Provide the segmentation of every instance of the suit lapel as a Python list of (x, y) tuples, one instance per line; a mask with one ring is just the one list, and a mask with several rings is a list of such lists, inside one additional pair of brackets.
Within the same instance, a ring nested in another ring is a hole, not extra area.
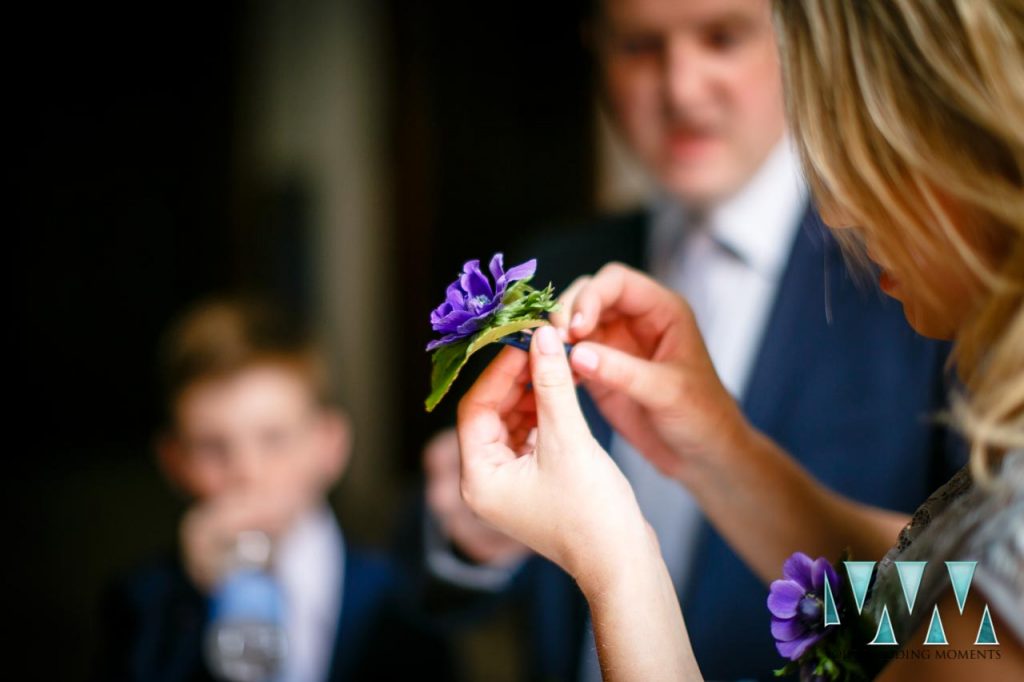
[(345, 565), (341, 599), (341, 608), (329, 667), (328, 680), (337, 681), (348, 679), (357, 661), (357, 656), (361, 648), (359, 640), (367, 627), (367, 621), (373, 606), (374, 591), (367, 588), (363, 567), (350, 548), (345, 551)]
[[(811, 340), (801, 347), (794, 347), (794, 333), (804, 334), (826, 325), (827, 305), (843, 305), (841, 298), (834, 295), (839, 278), (845, 276), (841, 254), (814, 211), (808, 209), (794, 242), (786, 270), (781, 281), (741, 403), (746, 416), (757, 429), (770, 434), (778, 430), (788, 417), (789, 401), (780, 399), (794, 383), (807, 380), (802, 368), (814, 366), (817, 344)], [(730, 643), (717, 627), (723, 620), (718, 610), (729, 601), (728, 595), (739, 588), (753, 595), (759, 594), (760, 584), (704, 519), (694, 544), (692, 571), (682, 601), (686, 622), (702, 624), (690, 630), (695, 653), (705, 666), (729, 657)], [(760, 646), (767, 637), (765, 633), (755, 632), (754, 638)], [(758, 650), (757, 655), (770, 660), (772, 653)], [(823, 281), (827, 301), (822, 300)]]
[[(796, 363), (809, 364), (810, 357), (792, 352), (792, 330), (806, 330), (820, 326), (835, 298), (829, 294), (836, 289), (829, 282), (843, 271), (841, 255), (837, 245), (827, 233), (816, 212), (808, 208), (794, 242), (786, 270), (781, 281), (741, 403), (745, 414), (754, 426), (763, 431), (771, 432), (771, 426), (785, 408), (784, 402), (776, 399), (784, 389), (784, 384), (800, 376)], [(825, 296), (831, 300), (822, 301), (822, 285), (825, 281)]]
[[(744, 413), (754, 426), (764, 432), (771, 432), (771, 428), (785, 402), (777, 399), (785, 383), (800, 375), (794, 368), (794, 357), (790, 350), (793, 329), (808, 329), (806, 317), (822, 315), (821, 286), (823, 272), (834, 271), (833, 263), (839, 256), (836, 246), (827, 235), (815, 211), (809, 207), (797, 232), (786, 269), (781, 280), (741, 402)], [(683, 595), (683, 603), (689, 606), (694, 600), (694, 588), (702, 582), (698, 578), (701, 566), (702, 549), (710, 535), (710, 527), (705, 519), (694, 546), (695, 565), (689, 591)], [(701, 598), (702, 603), (714, 601)]]

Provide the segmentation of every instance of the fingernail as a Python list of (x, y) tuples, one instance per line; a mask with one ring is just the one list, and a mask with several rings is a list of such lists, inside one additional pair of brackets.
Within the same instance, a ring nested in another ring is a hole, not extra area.
[(574, 328), (573, 329), (581, 327), (583, 324), (583, 316), (581, 312), (576, 312), (573, 316), (570, 323), (570, 328)]
[(587, 372), (592, 372), (596, 370), (598, 365), (598, 355), (592, 350), (584, 346), (578, 346), (573, 350), (572, 357), (573, 365)]
[(558, 334), (563, 343), (568, 343), (569, 339), (569, 334), (568, 329), (564, 328), (557, 328)]
[(544, 354), (549, 355), (556, 355), (562, 352), (562, 345), (554, 328), (550, 326), (544, 326), (539, 328), (535, 334), (540, 351)]

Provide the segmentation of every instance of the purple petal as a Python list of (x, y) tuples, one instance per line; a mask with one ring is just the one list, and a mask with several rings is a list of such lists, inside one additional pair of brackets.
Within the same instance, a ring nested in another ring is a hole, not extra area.
[(496, 283), (502, 280), (505, 276), (503, 265), (503, 254), (499, 252), (494, 254), (489, 264), (489, 269), (493, 278)]
[(463, 309), (449, 309), (445, 303), (446, 310), (437, 309), (435, 312), (439, 313), (436, 319), (438, 324), (458, 324), (472, 316), (470, 311)]
[(825, 571), (825, 567), (828, 563), (826, 559), (820, 557), (812, 562), (810, 569), (811, 586), (814, 594), (823, 594), (823, 583)]
[(767, 604), (768, 608), (773, 615), (779, 618), (791, 618), (796, 615), (798, 605), (805, 593), (805, 589), (797, 583), (791, 580), (776, 580), (771, 583)]
[(446, 333), (454, 333), (459, 331), (459, 329), (465, 322), (474, 316), (467, 311), (458, 310), (450, 313), (446, 316), (431, 325), (435, 331)]
[(519, 265), (513, 267), (506, 271), (502, 280), (506, 284), (531, 277), (535, 274), (537, 261), (534, 258)]
[(811, 646), (821, 639), (822, 634), (816, 634), (787, 641), (776, 641), (776, 647), (781, 655), (791, 660), (798, 660), (806, 651)]
[(466, 295), (472, 298), (484, 296), (489, 300), (494, 297), (494, 291), (489, 281), (480, 269), (479, 260), (470, 260), (464, 266), (464, 271), (460, 278), (460, 282), (462, 289)]
[(790, 641), (805, 635), (808, 629), (804, 623), (798, 619), (784, 619), (773, 617), (771, 619), (771, 632), (773, 637), (778, 641)]
[(794, 552), (785, 562), (783, 566), (783, 576), (798, 583), (803, 586), (806, 591), (812, 591), (812, 561), (809, 556), (801, 552)]
[(463, 336), (456, 334), (449, 334), (442, 338), (433, 340), (428, 343), (426, 347), (426, 351), (432, 351), (440, 346), (448, 344), (463, 338)]
[(824, 592), (824, 582), (826, 575), (832, 590), (833, 597), (839, 598), (839, 577), (829, 561), (824, 558), (819, 558), (812, 564), (811, 576), (813, 589), (815, 594), (823, 598)]
[(498, 304), (493, 303), (490, 308), (485, 310), (480, 313), (473, 316), (460, 324), (456, 331), (461, 334), (467, 335), (476, 331), (480, 328), (491, 313)]
[(457, 333), (464, 335), (468, 335), (476, 331), (480, 328), (480, 320), (478, 317), (474, 317), (462, 323), (457, 329)]
[(446, 291), (446, 302), (452, 306), (455, 309), (465, 308), (465, 297), (459, 286), (459, 280), (449, 285)]
[(430, 319), (431, 324), (437, 326), (445, 317), (453, 312), (451, 304), (447, 302), (443, 303), (431, 312)]

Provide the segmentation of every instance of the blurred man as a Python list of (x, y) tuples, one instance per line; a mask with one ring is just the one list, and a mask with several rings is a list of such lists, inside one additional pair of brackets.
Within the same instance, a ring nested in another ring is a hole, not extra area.
[(169, 482), (188, 497), (191, 504), (181, 523), (179, 556), (138, 571), (115, 590), (106, 608), (107, 640), (102, 679), (161, 680), (209, 679), (211, 675), (203, 644), (210, 618), (210, 595), (221, 585), (241, 538), (265, 537), (270, 540), (269, 572), (279, 586), (283, 604), (282, 625), (286, 643), (283, 666), (275, 680), (302, 682), (369, 678), (377, 674), (445, 680), (449, 675), (444, 644), (417, 631), (397, 600), (403, 584), (392, 562), (348, 547), (325, 494), (344, 472), (349, 453), (350, 434), (347, 417), (328, 403), (324, 364), (301, 330), (265, 305), (216, 300), (199, 306), (184, 317), (168, 335), (163, 361), (169, 426), (159, 445), (160, 464)]
[[(753, 423), (797, 456), (820, 479), (845, 494), (882, 507), (910, 511), (957, 468), (957, 456), (947, 453), (944, 437), (925, 420), (942, 406), (945, 347), (916, 337), (906, 325), (898, 308), (850, 285), (841, 256), (819, 225), (786, 136), (779, 68), (768, 0), (603, 0), (588, 21), (607, 113), (628, 147), (660, 187), (661, 193), (642, 211), (605, 219), (567, 234), (550, 235), (531, 255), (539, 258), (537, 281), (562, 286), (614, 259), (644, 269), (689, 299), (719, 374)], [(713, 679), (767, 677), (784, 662), (774, 649), (765, 602), (767, 590), (704, 521), (688, 492), (653, 468), (593, 412), (591, 427), (634, 485), (642, 510), (656, 532), (680, 597), (702, 673)], [(601, 678), (584, 607), (574, 586), (546, 561), (526, 557), (522, 547), (475, 522), (458, 497), (457, 442), (442, 433), (425, 452), (433, 548), (427, 559), (433, 573), (445, 580), (484, 592), (523, 590), (524, 598), (538, 603), (531, 629), (536, 676), (547, 679), (596, 680)], [(855, 405), (854, 409), (834, 410), (834, 404)]]

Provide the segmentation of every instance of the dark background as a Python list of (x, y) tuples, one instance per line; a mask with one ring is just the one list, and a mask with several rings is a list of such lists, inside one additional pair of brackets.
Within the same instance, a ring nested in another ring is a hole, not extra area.
[[(312, 179), (300, 175), (271, 183), (248, 167), (247, 98), (241, 96), (251, 55), (260, 53), (267, 36), (252, 18), (277, 2), (237, 2), (51, 6), (23, 12), (11, 20), (14, 109), (15, 238), (9, 282), (14, 311), (8, 405), (15, 405), (3, 492), (12, 539), (7, 550), (9, 616), (19, 635), (14, 662), (39, 679), (79, 679), (87, 677), (96, 643), (96, 603), (104, 584), (136, 563), (173, 544), (182, 503), (162, 482), (150, 452), (161, 409), (154, 365), (158, 337), (171, 318), (198, 297), (220, 291), (266, 292), (300, 313), (315, 315), (324, 298), (315, 275)], [(417, 486), (419, 448), (442, 423), (421, 410), (430, 365), (422, 347), (431, 336), (426, 316), (464, 260), (514, 248), (544, 224), (579, 220), (594, 208), (595, 135), (589, 59), (579, 43), (579, 5), (526, 0), (486, 10), (480, 2), (404, 2), (375, 3), (370, 37), (382, 57), (371, 76), (381, 84), (384, 136), (377, 148), (390, 208), (382, 228), (397, 277), (388, 313), (394, 321), (391, 404), (374, 417), (398, 432), (393, 452), (377, 453), (387, 473), (383, 483), (405, 495)], [(391, 534), (388, 524), (341, 504), (342, 525), (358, 540), (380, 544)]]

